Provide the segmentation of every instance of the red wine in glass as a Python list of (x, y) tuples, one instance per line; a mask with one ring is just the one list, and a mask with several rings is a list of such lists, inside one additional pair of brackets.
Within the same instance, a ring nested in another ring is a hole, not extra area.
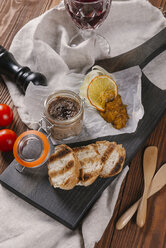
[(74, 22), (78, 28), (83, 29), (91, 30), (95, 29), (101, 25), (106, 18), (108, 14), (110, 9), (110, 5), (112, 0), (65, 0), (65, 5), (66, 9), (70, 15)]

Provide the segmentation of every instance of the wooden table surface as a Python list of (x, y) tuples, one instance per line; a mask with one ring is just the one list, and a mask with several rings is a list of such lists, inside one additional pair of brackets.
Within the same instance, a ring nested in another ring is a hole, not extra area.
[[(166, 247), (166, 242), (165, 238), (166, 232), (166, 213), (165, 209), (166, 197), (166, 188), (163, 189), (148, 200), (147, 220), (145, 226), (141, 229), (136, 226), (134, 217), (123, 230), (119, 231), (115, 230), (115, 224), (118, 219), (125, 210), (140, 197), (143, 191), (143, 182), (142, 159), (143, 152), (146, 146), (151, 145), (156, 145), (159, 150), (158, 164), (157, 169), (166, 161), (166, 114), (165, 114), (160, 121), (153, 132), (140, 150), (133, 159), (131, 163), (129, 172), (122, 185), (113, 216), (105, 230), (101, 239), (95, 246), (95, 248), (106, 248), (111, 247), (122, 248), (143, 248), (141, 247), (159, 248)], [(20, 1), (16, 0), (0, 0), (0, 45), (1, 45), (8, 49), (11, 43), (13, 38), (20, 28), (30, 20), (38, 16), (47, 10), (55, 6), (58, 2), (58, 0), (24, 0)], [(5, 103), (10, 105), (14, 112), (14, 120), (9, 128), (13, 129), (18, 135), (25, 131), (26, 127), (21, 121), (3, 80), (0, 77), (0, 103)], [(0, 153), (0, 174), (4, 170), (13, 159), (12, 152), (8, 153)], [(151, 0), (152, 4), (163, 9), (162, 11), (166, 10), (166, 0)]]

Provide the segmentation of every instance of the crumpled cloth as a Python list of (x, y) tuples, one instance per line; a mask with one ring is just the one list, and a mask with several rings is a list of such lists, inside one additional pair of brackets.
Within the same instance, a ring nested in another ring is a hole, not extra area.
[[(83, 74), (93, 65), (95, 60), (101, 58), (112, 57), (128, 51), (143, 43), (156, 34), (166, 26), (166, 22), (160, 11), (145, 0), (134, 0), (130, 1), (113, 1), (110, 13), (108, 17), (101, 27), (97, 31), (98, 33), (105, 36), (111, 45), (111, 52), (110, 56), (105, 46), (94, 42), (93, 38), (81, 44), (76, 48), (72, 48), (68, 46), (68, 41), (77, 31), (69, 16), (66, 15), (62, 5), (45, 13), (39, 17), (31, 21), (22, 28), (15, 37), (12, 43), (10, 50), (14, 55), (20, 64), (28, 66), (34, 71), (38, 71), (46, 75), (49, 83), (52, 81), (56, 82), (62, 74), (72, 73)], [(82, 247), (89, 248), (93, 248), (95, 243), (100, 239), (109, 221), (112, 216), (122, 182), (128, 170), (127, 166), (108, 188), (103, 193), (83, 221), (81, 226), (74, 231), (70, 230), (22, 200), (2, 187), (0, 187), (0, 248), (25, 248), (31, 247), (52, 248), (50, 247), (63, 248), (69, 247), (76, 248)], [(33, 121), (25, 108), (24, 102), (25, 98), (11, 82), (7, 81), (6, 83), (15, 105), (17, 106), (20, 117), (27, 125)], [(48, 16), (50, 21), (53, 25), (47, 25), (47, 20), (46, 16)], [(36, 48), (41, 48), (40, 52), (36, 54)], [(55, 36), (55, 40), (50, 39), (53, 33)], [(46, 61), (46, 56), (50, 56), (50, 60)], [(54, 68), (48, 66), (51, 64), (55, 64)], [(41, 32), (36, 33), (36, 29)], [(41, 45), (44, 44), (44, 49)]]
[[(109, 15), (102, 25), (97, 29), (97, 33), (103, 36), (109, 41), (111, 48), (111, 53), (108, 54), (107, 46), (101, 42), (95, 42), (94, 36), (78, 46), (73, 48), (68, 45), (70, 40), (78, 31), (70, 17), (66, 12), (64, 8), (63, 2), (57, 7), (48, 11), (42, 15), (34, 19), (25, 25), (16, 35), (11, 45), (10, 50), (21, 65), (29, 66), (32, 71), (38, 71), (44, 74), (47, 79), (50, 93), (60, 88), (57, 82), (62, 81), (64, 86), (63, 76), (67, 81), (66, 76), (74, 73), (73, 78), (78, 78), (78, 84), (80, 85), (79, 79), (90, 67), (94, 65), (95, 60), (104, 58), (113, 57), (126, 52), (140, 45), (166, 27), (166, 21), (160, 10), (154, 7), (147, 0), (134, 0), (130, 1), (113, 1), (112, 4)], [(6, 83), (14, 103), (23, 122), (29, 126), (35, 128), (34, 124), (34, 120), (31, 114), (26, 107), (25, 100), (27, 98), (20, 94), (20, 92), (15, 85), (7, 81)]]
[(122, 182), (128, 170), (126, 166), (122, 172), (103, 193), (83, 220), (82, 225), (74, 231), (69, 229), (24, 201), (7, 190), (0, 185), (0, 248), (30, 248), (28, 247), (37, 248), (82, 248), (84, 247), (89, 248), (93, 248), (95, 243), (99, 240), (103, 233), (113, 214), (114, 209), (118, 196)]

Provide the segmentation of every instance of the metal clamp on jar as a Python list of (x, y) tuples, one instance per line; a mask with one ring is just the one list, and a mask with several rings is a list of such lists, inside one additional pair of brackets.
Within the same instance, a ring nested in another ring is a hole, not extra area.
[[(30, 131), (23, 132), (16, 140), (13, 149), (13, 153), (15, 158), (18, 163), (16, 167), (16, 169), (20, 172), (22, 172), (25, 167), (32, 168), (36, 168), (44, 164), (45, 164), (49, 157), (51, 152), (51, 148), (50, 143), (47, 136), (41, 132), (40, 131), (32, 130), (28, 130)], [(17, 166), (19, 165), (23, 166), (21, 167)]]
[(30, 130), (23, 133), (17, 138), (13, 149), (13, 153), (16, 160), (21, 167), (17, 166), (16, 169), (21, 173), (25, 167), (31, 168), (35, 168), (40, 166), (46, 163), (49, 157), (53, 150), (53, 144), (49, 138), (50, 134), (54, 139), (62, 140), (71, 136), (75, 136), (80, 134), (83, 126), (83, 115), (84, 109), (83, 102), (79, 96), (75, 93), (71, 91), (67, 90), (61, 90), (49, 95), (44, 104), (44, 115), (41, 121), (39, 122), (40, 126), (39, 130)]

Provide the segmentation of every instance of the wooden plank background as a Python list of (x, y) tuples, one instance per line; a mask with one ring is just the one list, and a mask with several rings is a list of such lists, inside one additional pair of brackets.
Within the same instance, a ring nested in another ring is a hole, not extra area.
[[(159, 155), (158, 166), (166, 162), (166, 155), (165, 151), (166, 143), (166, 114), (162, 119), (149, 138), (142, 149), (137, 153), (130, 166), (130, 170), (122, 185), (119, 197), (115, 209), (114, 214), (107, 227), (101, 239), (95, 247), (98, 248), (144, 248), (162, 248), (166, 247), (166, 242), (165, 238), (166, 230), (166, 213), (165, 209), (166, 195), (166, 190), (164, 189), (148, 200), (147, 224), (140, 230), (135, 224), (135, 218), (121, 231), (117, 231), (115, 228), (115, 224), (120, 215), (134, 202), (138, 199), (138, 194), (141, 195), (143, 188), (143, 174), (141, 166), (144, 147), (151, 145), (155, 145), (158, 147), (160, 156)], [(25, 25), (30, 20), (38, 16), (47, 10), (55, 6), (60, 1), (58, 0), (0, 0), (0, 44), (8, 49), (11, 43), (13, 38), (23, 25)], [(4, 82), (0, 77), (0, 102), (6, 103), (10, 105), (14, 112), (14, 119), (9, 128), (13, 129), (18, 135), (25, 131), (26, 127), (21, 121), (18, 115), (16, 107), (14, 106)], [(13, 159), (12, 153), (0, 153), (0, 159), (1, 163), (0, 168), (0, 174)], [(166, 7), (166, 0), (150, 0), (153, 5), (161, 9), (161, 10), (165, 15)]]
[(166, 12), (166, 0), (150, 0), (150, 1), (152, 4), (160, 9), (161, 9), (161, 10), (165, 16)]

